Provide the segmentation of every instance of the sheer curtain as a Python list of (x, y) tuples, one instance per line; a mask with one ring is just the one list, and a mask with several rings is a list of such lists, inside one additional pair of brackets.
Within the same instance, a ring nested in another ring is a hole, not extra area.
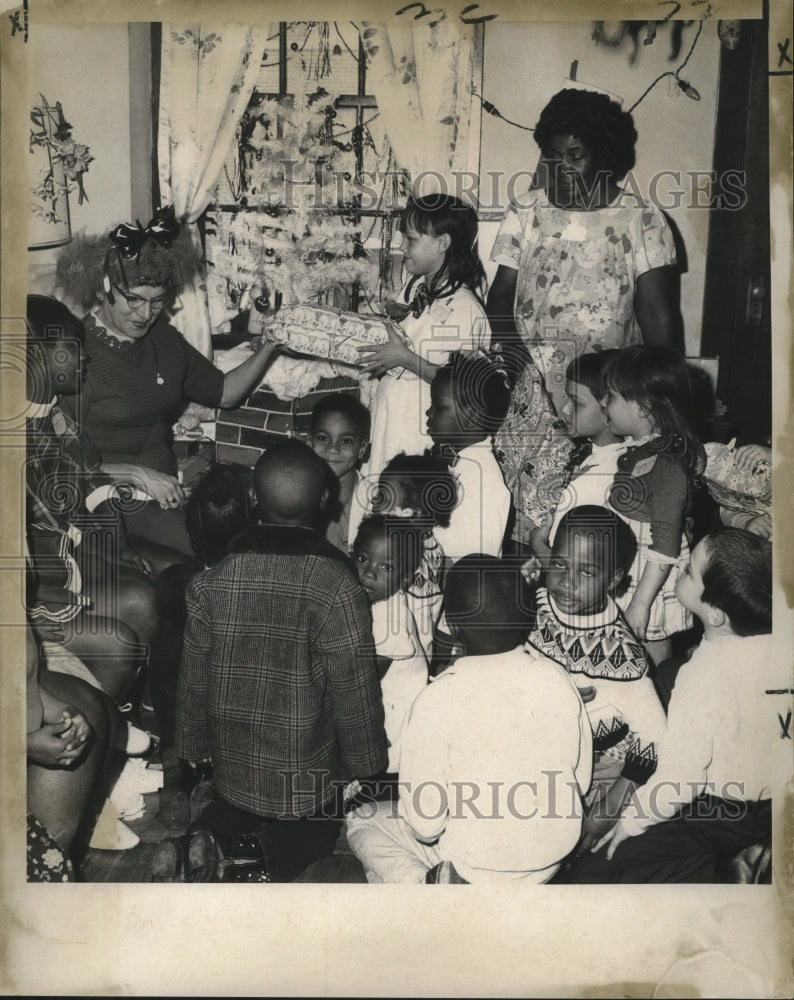
[(479, 102), (475, 100), (477, 117), (473, 122), (472, 91), (475, 79), (481, 72), (475, 38), (475, 26), (448, 17), (433, 25), (423, 18), (384, 22), (362, 22), (361, 32), (368, 63), (368, 81), (377, 100), (378, 108), (397, 163), (411, 172), (416, 195), (440, 191), (452, 194), (460, 193), (459, 176), (469, 168), (479, 140)]
[[(197, 221), (209, 203), (225, 162), (231, 151), (237, 126), (252, 95), (267, 37), (269, 24), (210, 24), (204, 22), (186, 24), (164, 23), (162, 33), (158, 149), (161, 204), (173, 204), (178, 218), (190, 225), (192, 239), (199, 255), (201, 250)], [(211, 334), (205, 281), (198, 275), (181, 293), (173, 322), (187, 340), (207, 357), (211, 356)]]

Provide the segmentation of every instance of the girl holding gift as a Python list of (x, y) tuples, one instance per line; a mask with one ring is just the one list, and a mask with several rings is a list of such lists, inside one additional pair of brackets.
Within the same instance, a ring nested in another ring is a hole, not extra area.
[(426, 432), (425, 414), (430, 404), (430, 385), (438, 368), (445, 365), (454, 351), (474, 351), (489, 344), (490, 330), (481, 297), (485, 289), (485, 273), (478, 255), (478, 225), (475, 210), (453, 196), (435, 195), (409, 200), (398, 224), (403, 237), (404, 267), (410, 278), (395, 298), (386, 303), (387, 312), (399, 322), (403, 336), (394, 328), (385, 345), (360, 347), (362, 370), (380, 379), (372, 404), (371, 455), (363, 473), (376, 478), (391, 459), (400, 452), (419, 455), (433, 444)]

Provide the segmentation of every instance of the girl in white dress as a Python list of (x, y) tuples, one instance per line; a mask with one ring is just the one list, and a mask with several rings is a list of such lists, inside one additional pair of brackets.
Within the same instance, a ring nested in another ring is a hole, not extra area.
[(410, 278), (395, 299), (386, 304), (387, 311), (399, 322), (400, 329), (393, 330), (386, 345), (360, 347), (362, 370), (380, 378), (372, 406), (372, 431), (370, 459), (362, 472), (374, 483), (389, 460), (400, 452), (419, 455), (433, 444), (426, 432), (425, 414), (430, 404), (429, 386), (438, 367), (444, 365), (454, 351), (474, 351), (490, 343), (490, 330), (481, 298), (485, 290), (485, 275), (478, 253), (478, 225), (475, 210), (452, 196), (438, 195), (409, 200), (401, 216), (400, 229), (403, 235), (404, 267)]

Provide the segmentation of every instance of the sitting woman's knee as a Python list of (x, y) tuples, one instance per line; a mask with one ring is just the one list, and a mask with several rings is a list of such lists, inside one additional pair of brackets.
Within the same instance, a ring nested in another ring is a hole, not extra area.
[(84, 715), (94, 731), (97, 741), (101, 743), (107, 739), (109, 728), (109, 712), (114, 707), (104, 692), (78, 677), (49, 670), (40, 672), (39, 684), (54, 696), (77, 709)]

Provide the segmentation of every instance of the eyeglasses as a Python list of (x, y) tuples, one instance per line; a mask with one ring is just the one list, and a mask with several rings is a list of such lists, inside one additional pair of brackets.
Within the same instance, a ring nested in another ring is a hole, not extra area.
[(164, 308), (170, 300), (170, 296), (161, 296), (151, 299), (146, 298), (142, 296), (128, 294), (116, 285), (112, 285), (113, 289), (123, 298), (130, 310), (140, 313), (148, 304), (153, 312), (158, 312)]

